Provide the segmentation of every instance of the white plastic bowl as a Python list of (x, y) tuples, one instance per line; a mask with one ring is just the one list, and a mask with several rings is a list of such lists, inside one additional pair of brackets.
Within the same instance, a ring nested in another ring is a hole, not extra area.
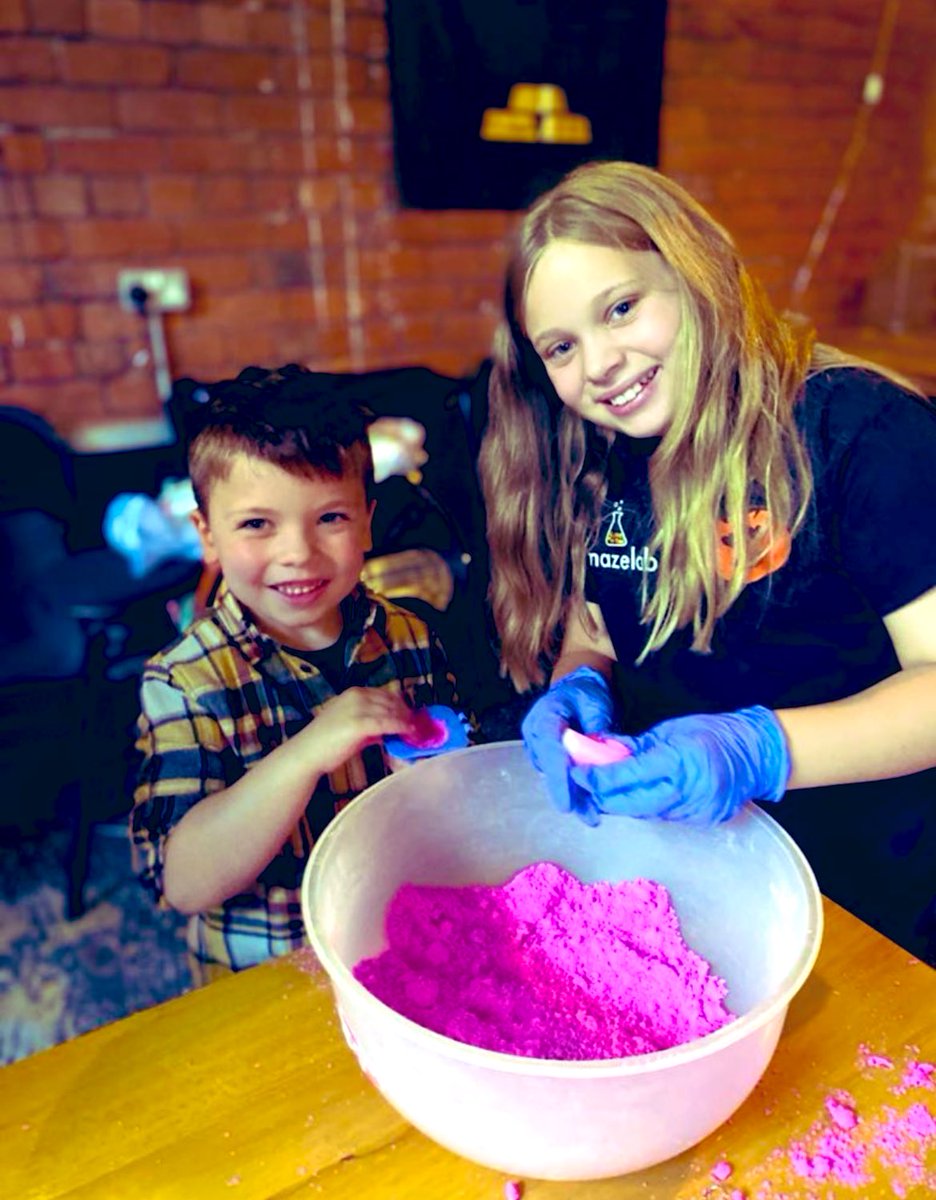
[[(751, 1092), (773, 1056), (789, 1002), (805, 981), (818, 953), (822, 929), (821, 898), (806, 859), (781, 827), (753, 804), (725, 825), (703, 830), (678, 824), (605, 817), (597, 829), (555, 812), (519, 741), (478, 746), (420, 762), (366, 790), (331, 823), (309, 857), (302, 888), (303, 915), (312, 946), (330, 978), (345, 1035), (366, 1074), (392, 1105), (427, 1136), (468, 1159), (511, 1174), (556, 1181), (598, 1179), (647, 1168), (689, 1148), (723, 1123)], [(384, 915), (388, 902), (402, 882), (439, 885), (498, 884), (531, 861), (556, 861), (585, 881), (649, 877), (669, 887), (687, 943), (707, 958), (728, 984), (727, 1005), (739, 1018), (708, 1036), (670, 1050), (624, 1059), (577, 1062), (525, 1058), (473, 1047), (425, 1029), (383, 1004), (352, 976), (354, 964), (385, 949)]]

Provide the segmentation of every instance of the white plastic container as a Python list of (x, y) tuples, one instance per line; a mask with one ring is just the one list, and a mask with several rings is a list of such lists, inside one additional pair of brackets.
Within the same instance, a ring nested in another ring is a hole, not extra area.
[[(789, 1002), (807, 978), (819, 950), (822, 928), (821, 900), (814, 876), (802, 854), (781, 827), (753, 804), (727, 824), (705, 829), (670, 823), (605, 817), (597, 829), (555, 812), (519, 741), (474, 747), (420, 762), (366, 790), (330, 824), (309, 858), (302, 889), (303, 917), (314, 949), (329, 976), (345, 1035), (367, 1076), (401, 1114), (432, 1139), (469, 1159), (510, 1174), (552, 1180), (596, 1179), (636, 1171), (670, 1158), (696, 1143), (724, 1122), (752, 1091), (773, 1056)], [(669, 887), (687, 943), (707, 958), (728, 984), (727, 1005), (739, 1018), (718, 1031), (678, 1048), (626, 1059), (574, 1062), (525, 1058), (472, 1047), (423, 1028), (383, 1004), (352, 977), (352, 966), (386, 947), (383, 920), (388, 901), (402, 882), (442, 885), (499, 884), (531, 861), (556, 861), (585, 881), (648, 877)]]

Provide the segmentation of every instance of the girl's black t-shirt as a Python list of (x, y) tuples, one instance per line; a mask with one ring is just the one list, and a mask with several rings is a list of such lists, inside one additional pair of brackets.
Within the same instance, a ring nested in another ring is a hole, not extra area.
[[(648, 548), (653, 528), (647, 463), (655, 445), (618, 439), (610, 455), (608, 496), (597, 543), (590, 552), (585, 594), (600, 607), (618, 659), (616, 692), (622, 705), (617, 728), (637, 734), (665, 719), (700, 712), (729, 711), (758, 703), (774, 709), (833, 701), (867, 689), (901, 668), (882, 618), (936, 587), (936, 409), (871, 372), (841, 367), (808, 380), (797, 414), (810, 455), (815, 487), (806, 524), (793, 540), (787, 562), (750, 584), (717, 626), (710, 654), (691, 650), (691, 631), (682, 630), (637, 668), (634, 664), (648, 632), (640, 623), (642, 583), (659, 569)], [(824, 893), (917, 955), (936, 964), (936, 769), (898, 778), (791, 791), (769, 811), (803, 849)]]
[(717, 625), (710, 654), (691, 650), (691, 630), (682, 629), (638, 668), (633, 665), (644, 644), (648, 628), (640, 624), (644, 574), (651, 584), (658, 566), (649, 549), (653, 523), (648, 474), (648, 444), (619, 439), (610, 454), (605, 510), (596, 545), (590, 552), (585, 593), (601, 610), (619, 662), (628, 731), (638, 732), (666, 717), (701, 711), (717, 712), (758, 703), (775, 709), (829, 701), (859, 692), (900, 669), (882, 618), (936, 585), (936, 409), (878, 376), (850, 368), (827, 371), (808, 380), (798, 414), (814, 471), (814, 492), (806, 524), (793, 540), (787, 562), (749, 585)]

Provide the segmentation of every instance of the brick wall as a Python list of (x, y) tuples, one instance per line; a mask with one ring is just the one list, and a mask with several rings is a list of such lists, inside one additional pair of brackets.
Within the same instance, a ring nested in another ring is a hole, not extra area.
[[(0, 7), (0, 378), (3, 400), (42, 412), (65, 432), (96, 417), (152, 416), (159, 408), (144, 323), (116, 304), (116, 271), (129, 265), (186, 267), (195, 291), (192, 311), (166, 320), (174, 373), (209, 379), (233, 373), (248, 362), (302, 361), (321, 370), (355, 370), (418, 363), (454, 374), (471, 371), (485, 354), (496, 313), (510, 213), (401, 211), (395, 199), (382, 0), (4, 0)], [(849, 138), (877, 35), (883, 0), (670, 0), (662, 129), (662, 167), (688, 185), (735, 232), (746, 255), (782, 305), (824, 205)], [(902, 0), (884, 95), (869, 124), (868, 143), (812, 286), (800, 303), (822, 324), (858, 319), (865, 281), (897, 241), (918, 197), (926, 75), (934, 33), (931, 0)], [(627, 82), (621, 80), (621, 112), (627, 118)]]

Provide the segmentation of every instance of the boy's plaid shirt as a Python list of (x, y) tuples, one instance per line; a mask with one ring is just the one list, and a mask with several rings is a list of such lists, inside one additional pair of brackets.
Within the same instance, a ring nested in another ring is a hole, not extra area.
[[(144, 882), (161, 901), (165, 842), (172, 827), (203, 797), (231, 786), (256, 762), (303, 727), (335, 692), (317, 669), (260, 632), (222, 582), (216, 605), (171, 645), (146, 663), (141, 685), (141, 707), (136, 748), (141, 760), (131, 821), (135, 865)], [(330, 819), (359, 792), (388, 774), (381, 746), (372, 745), (321, 780), (291, 838), (264, 871), (253, 889), (189, 920), (189, 947), (200, 961), (220, 963), (238, 969), (305, 944), (299, 889), (308, 852)], [(343, 686), (398, 687), (413, 705), (436, 703), (457, 706), (455, 686), (442, 649), (422, 619), (359, 586), (342, 605), (347, 638)]]

